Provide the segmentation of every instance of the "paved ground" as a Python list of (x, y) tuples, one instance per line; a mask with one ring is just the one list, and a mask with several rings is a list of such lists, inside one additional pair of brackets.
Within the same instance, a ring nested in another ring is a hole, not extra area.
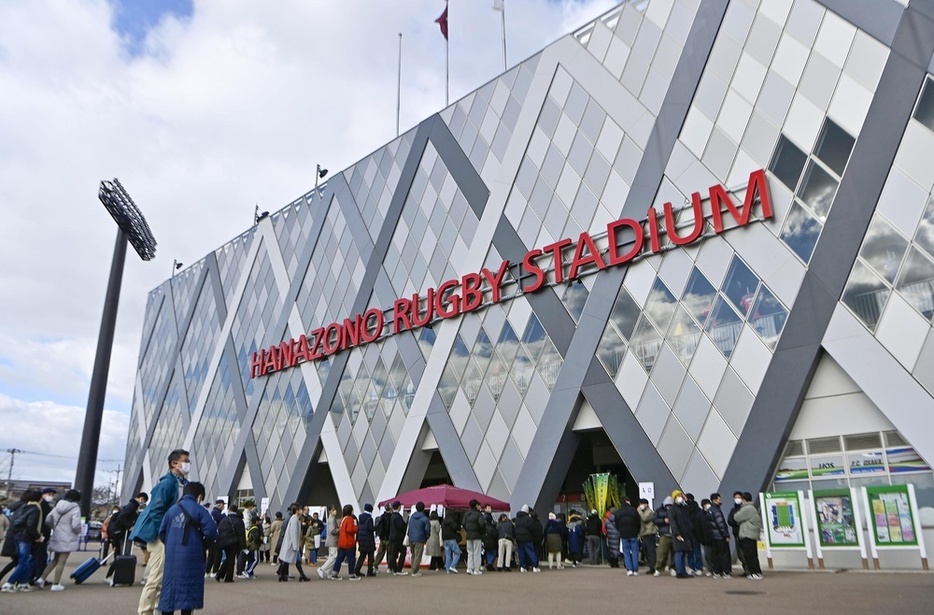
[[(767, 572), (764, 580), (698, 578), (687, 580), (650, 576), (628, 577), (619, 569), (585, 567), (532, 573), (488, 573), (475, 577), (426, 571), (421, 578), (382, 575), (357, 582), (313, 580), (309, 583), (277, 583), (272, 566), (262, 564), (256, 581), (240, 580), (228, 585), (207, 580), (205, 614), (243, 615), (320, 612), (365, 614), (470, 613), (605, 613), (631, 607), (643, 613), (674, 613), (685, 609), (708, 612), (787, 615), (791, 613), (934, 613), (934, 573), (838, 572)], [(87, 584), (77, 586), (69, 581), (64, 592), (35, 591), (27, 594), (0, 594), (0, 615), (135, 614), (140, 588), (112, 588), (103, 583), (103, 572), (98, 572)], [(72, 556), (74, 564), (68, 567), (68, 574), (83, 557)]]

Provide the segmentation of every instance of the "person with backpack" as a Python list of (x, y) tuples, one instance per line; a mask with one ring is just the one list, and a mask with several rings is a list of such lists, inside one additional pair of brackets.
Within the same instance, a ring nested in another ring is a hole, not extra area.
[(164, 615), (168, 615), (179, 609), (183, 615), (190, 615), (192, 610), (204, 608), (204, 572), (206, 565), (205, 552), (217, 536), (217, 527), (210, 512), (200, 504), (205, 496), (205, 489), (202, 483), (190, 482), (184, 486), (182, 498), (165, 513), (158, 534), (165, 550), (165, 564), (158, 610)]
[[(378, 546), (375, 558), (374, 569), (374, 574), (378, 574), (378, 568), (388, 553), (390, 530), (391, 510), (387, 508), (378, 518), (375, 529), (378, 540)], [(392, 573), (392, 567), (390, 564), (388, 572)]]
[(30, 583), (32, 575), (32, 553), (34, 544), (45, 542), (42, 534), (43, 516), (39, 502), (43, 495), (37, 490), (32, 490), (24, 493), (21, 497), (23, 504), (15, 509), (11, 523), (11, 530), (15, 541), (17, 562), (16, 567), (9, 580), (3, 587), (1, 591), (8, 592), (14, 591), (21, 592), (32, 591), (33, 587)]
[(319, 513), (315, 512), (308, 521), (304, 539), (305, 539), (305, 549), (307, 562), (313, 567), (317, 567), (318, 551), (320, 544), (322, 529), (322, 523), (319, 517)]
[(225, 557), (214, 580), (222, 582), (233, 583), (238, 552), (246, 547), (246, 538), (244, 524), (239, 515), (239, 510), (237, 504), (231, 504), (226, 515), (217, 526), (217, 539), (219, 556)]
[(263, 532), (261, 526), (261, 518), (257, 515), (253, 515), (252, 524), (246, 530), (246, 550), (239, 553), (238, 560), (239, 578), (248, 579), (255, 579), (255, 569), (259, 560), (259, 551), (263, 543)]
[(373, 505), (368, 503), (364, 505), (364, 512), (360, 514), (358, 519), (357, 540), (357, 546), (360, 553), (353, 574), (360, 578), (363, 565), (365, 559), (369, 562), (366, 576), (371, 577), (376, 576), (374, 561), (374, 553), (376, 548), (375, 539), (375, 532), (372, 515)]

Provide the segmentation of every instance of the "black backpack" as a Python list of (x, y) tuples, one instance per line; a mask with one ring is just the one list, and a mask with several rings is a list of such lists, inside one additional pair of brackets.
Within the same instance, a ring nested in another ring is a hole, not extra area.
[(222, 548), (229, 547), (238, 544), (239, 538), (236, 534), (235, 529), (229, 515), (223, 518), (217, 526), (217, 533), (218, 531), (217, 545)]

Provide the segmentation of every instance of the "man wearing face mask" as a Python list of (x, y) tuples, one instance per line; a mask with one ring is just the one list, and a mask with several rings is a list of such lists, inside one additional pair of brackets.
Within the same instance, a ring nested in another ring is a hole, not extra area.
[(687, 506), (686, 500), (681, 490), (676, 490), (672, 492), (674, 503), (669, 512), (670, 526), (675, 554), (674, 559), (677, 578), (681, 579), (692, 578), (686, 572), (686, 561), (689, 555), (693, 550), (695, 541), (694, 532), (694, 523)]
[(180, 499), (182, 490), (188, 482), (186, 478), (190, 470), (190, 456), (188, 451), (178, 449), (171, 452), (168, 458), (169, 472), (160, 478), (159, 482), (153, 487), (149, 504), (139, 517), (130, 537), (131, 540), (144, 542), (150, 555), (146, 577), (146, 582), (139, 600), (138, 611), (139, 615), (152, 615), (158, 604), (162, 585), (164, 565), (164, 546), (158, 535), (166, 512)]
[(737, 511), (743, 506), (742, 492), (733, 492), (734, 505), (728, 514), (727, 520), (732, 532), (734, 538), (733, 543), (735, 545), (737, 557), (742, 566), (744, 576), (748, 576), (750, 573), (745, 560), (745, 555), (739, 547), (739, 523), (735, 521), (734, 516)]

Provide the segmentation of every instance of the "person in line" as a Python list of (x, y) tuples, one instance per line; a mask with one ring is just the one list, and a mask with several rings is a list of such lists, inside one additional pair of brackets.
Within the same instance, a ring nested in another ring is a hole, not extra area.
[[(378, 575), (378, 568), (384, 559), (388, 554), (390, 529), (391, 527), (391, 508), (385, 508), (376, 521), (375, 529), (378, 540), (378, 546), (375, 559), (374, 573)], [(392, 574), (393, 570), (392, 565), (388, 565), (388, 572)]]
[(677, 573), (671, 565), (671, 556), (673, 552), (673, 538), (670, 525), (670, 511), (674, 504), (674, 500), (670, 496), (666, 496), (661, 506), (655, 510), (653, 521), (658, 529), (659, 539), (656, 566), (654, 576), (660, 576), (666, 569), (670, 570), (672, 577)]
[(444, 555), (443, 544), (441, 538), (441, 524), (440, 519), (436, 510), (432, 510), (429, 515), (430, 531), (428, 541), (426, 544), (426, 555), (430, 557), (429, 571), (441, 570), (444, 566)]
[(517, 544), (517, 553), (519, 562), (520, 572), (526, 572), (531, 569), (534, 572), (540, 572), (538, 556), (536, 550), (536, 533), (535, 522), (530, 514), (530, 509), (528, 505), (523, 505), (516, 517), (514, 521), (515, 531), (515, 536)]
[(15, 509), (11, 523), (11, 528), (16, 547), (16, 566), (8, 581), (1, 589), (5, 592), (25, 592), (32, 591), (33, 587), (30, 583), (32, 576), (33, 561), (32, 561), (33, 545), (37, 543), (44, 544), (45, 539), (42, 533), (43, 517), (40, 502), (42, 498), (41, 492), (37, 490), (31, 490), (25, 492), (21, 497), (22, 504)]
[(688, 574), (693, 575), (702, 575), (704, 566), (703, 548), (707, 539), (704, 534), (705, 530), (704, 516), (702, 507), (697, 502), (693, 494), (689, 493), (684, 494), (687, 503), (687, 507), (694, 526), (694, 539), (692, 551), (688, 554)]
[(708, 563), (714, 578), (722, 578), (727, 579), (731, 578), (730, 529), (721, 507), (722, 499), (720, 493), (711, 493), (710, 503), (708, 511), (709, 516), (712, 521), (711, 534), (710, 555), (708, 559)]
[(618, 528), (616, 526), (615, 517), (616, 509), (611, 507), (604, 516), (603, 527), (606, 545), (606, 559), (609, 564), (610, 568), (619, 568), (620, 542), (621, 542)]
[(140, 511), (145, 509), (149, 499), (148, 495), (144, 492), (140, 492), (126, 504), (119, 509), (118, 513), (112, 516), (108, 525), (108, 538), (115, 556), (108, 569), (105, 578), (111, 578), (116, 567), (116, 557), (122, 555), (126, 556), (132, 553), (133, 544), (128, 538), (140, 515)]
[(579, 512), (575, 510), (571, 510), (568, 522), (568, 549), (569, 557), (572, 567), (577, 567), (582, 563), (585, 538), (585, 532), (584, 521)]
[(739, 510), (732, 516), (739, 526), (739, 547), (743, 552), (746, 566), (750, 572), (746, 578), (752, 580), (762, 580), (763, 578), (758, 556), (757, 544), (762, 530), (762, 519), (754, 504), (753, 496), (748, 492), (744, 492), (741, 497), (743, 502)]
[(206, 566), (205, 552), (217, 537), (217, 527), (210, 512), (200, 505), (205, 496), (205, 488), (200, 482), (190, 482), (184, 486), (182, 498), (165, 513), (158, 534), (160, 541), (164, 546), (165, 569), (158, 608), (162, 615), (172, 615), (176, 609), (184, 615), (190, 615), (194, 609), (204, 609), (204, 585), (203, 572)]
[(513, 546), (515, 539), (515, 527), (513, 523), (505, 513), (499, 516), (498, 522), (496, 526), (498, 538), (496, 571), (512, 571), (512, 562)]
[[(14, 535), (12, 521), (4, 514), (2, 516), (6, 526), (3, 533), (4, 538), (0, 552), (0, 556), (10, 558), (10, 560), (0, 572), (0, 582), (9, 573), (16, 568), (18, 561), (18, 557)], [(24, 498), (27, 492), (24, 492), (17, 501), (13, 502), (9, 508), (9, 513), (11, 518), (19, 507), (25, 504)], [(14, 586), (7, 582), (0, 589), (0, 591), (6, 592), (13, 591)]]
[(55, 505), (55, 497), (58, 491), (50, 486), (41, 491), (41, 499), (39, 503), (42, 513), (43, 525), (42, 523), (41, 531), (44, 540), (40, 543), (34, 543), (32, 547), (32, 560), (31, 583), (40, 587), (37, 583), (49, 562), (49, 552), (47, 548), (51, 534), (51, 528), (47, 526), (44, 522), (51, 513)]
[(301, 565), (302, 542), (301, 521), (300, 516), (301, 506), (294, 502), (288, 509), (290, 516), (281, 535), (281, 544), (277, 550), (278, 556), (278, 567), (277, 572), (278, 582), (287, 582), (289, 578), (289, 565), (295, 564), (300, 576), (299, 582), (306, 582), (310, 580), (305, 574)]
[(734, 515), (743, 506), (742, 492), (737, 491), (733, 493), (733, 506), (727, 516), (727, 522), (730, 527), (734, 542), (737, 558), (741, 565), (743, 570), (743, 576), (747, 578), (750, 573), (745, 561), (745, 555), (739, 545), (739, 523), (734, 520)]
[(445, 570), (447, 574), (457, 574), (457, 566), (460, 560), (461, 552), (459, 543), (461, 526), (457, 519), (456, 514), (448, 510), (443, 519), (441, 527), (441, 535), (444, 547), (445, 559)]
[(109, 532), (110, 523), (116, 518), (120, 511), (120, 507), (115, 505), (112, 510), (110, 515), (102, 522), (101, 531), (101, 537), (102, 549), (101, 558), (106, 559), (109, 553), (112, 543)]
[(317, 573), (320, 579), (325, 579), (331, 575), (338, 557), (339, 545), (340, 526), (337, 516), (337, 507), (330, 506), (325, 528), (326, 534), (325, 541), (325, 545), (328, 550), (328, 556), (323, 566), (317, 568)]
[(356, 539), (358, 531), (358, 524), (351, 504), (346, 504), (342, 510), (342, 517), (339, 528), (338, 545), (338, 555), (329, 579), (339, 581), (343, 578), (339, 576), (342, 563), (346, 559), (349, 572), (349, 580), (356, 581), (361, 579), (356, 573)]
[(602, 539), (603, 535), (602, 528), (602, 523), (596, 509), (592, 509), (585, 523), (585, 532), (590, 565), (596, 566), (601, 564), (602, 546)]
[(408, 573), (403, 569), (406, 555), (406, 548), (404, 544), (406, 533), (406, 522), (401, 513), (402, 504), (398, 500), (393, 502), (390, 520), (390, 526), (388, 560), (389, 568), (391, 573), (397, 576), (406, 576)]
[(483, 554), (486, 566), (486, 571), (491, 572), (495, 571), (495, 566), (498, 550), (498, 531), (496, 527), (495, 519), (492, 513), (492, 507), (488, 505), (484, 507), (483, 515), (485, 522), (485, 532), (482, 540)]
[[(211, 578), (215, 578), (220, 566), (222, 558), (219, 553), (219, 549), (216, 541), (211, 541), (207, 557), (206, 575)], [(215, 503), (214, 507), (209, 511), (215, 523), (215, 527), (218, 526), (225, 516), (224, 510), (227, 503), (222, 499), (218, 499)]]
[(360, 554), (353, 572), (353, 576), (361, 577), (364, 560), (368, 562), (366, 577), (372, 577), (376, 576), (374, 565), (374, 553), (376, 548), (375, 537), (375, 527), (373, 521), (372, 513), (373, 507), (369, 502), (364, 505), (364, 510), (357, 519), (357, 532), (356, 541)]
[(554, 513), (549, 513), (548, 518), (544, 530), (548, 560), (548, 566), (551, 570), (556, 563), (559, 570), (564, 569), (562, 558), (562, 553), (566, 530), (563, 524)]
[(622, 542), (622, 549), (624, 565), (627, 571), (627, 576), (637, 576), (639, 567), (639, 535), (642, 525), (642, 521), (638, 511), (633, 507), (628, 497), (622, 497), (620, 508), (616, 511), (614, 521)]
[(271, 552), (271, 565), (278, 566), (278, 547), (282, 540), (283, 518), (282, 512), (276, 511), (274, 519), (271, 524), (271, 538), (270, 542)]
[(648, 574), (656, 574), (656, 541), (658, 530), (654, 521), (655, 513), (650, 507), (647, 499), (640, 499), (639, 503), (638, 512), (641, 523), (639, 536), (645, 555), (646, 562), (648, 566)]
[(425, 513), (425, 504), (422, 502), (416, 502), (415, 511), (409, 518), (407, 533), (411, 549), (411, 563), (412, 577), (421, 577), (420, 567), (423, 557), (425, 546), (431, 533), (431, 527), (429, 518)]
[(262, 544), (260, 548), (260, 557), (258, 561), (268, 563), (270, 560), (270, 556), (271, 548), (270, 544), (271, 538), (271, 522), (267, 513), (262, 516), (262, 526), (261, 526), (263, 535)]
[(312, 568), (317, 566), (318, 552), (320, 545), (322, 531), (323, 527), (322, 522), (319, 517), (319, 513), (315, 512), (312, 515), (307, 524), (307, 528), (305, 532), (305, 540), (306, 560)]
[(50, 591), (62, 591), (66, 588), (60, 583), (65, 564), (70, 554), (79, 548), (82, 523), (79, 504), (81, 496), (77, 490), (69, 489), (63, 499), (58, 502), (53, 510), (45, 520), (45, 524), (52, 529), (51, 535), (48, 546), (49, 551), (53, 553), (53, 558), (35, 584), (43, 588), (48, 580), (54, 581)]
[(164, 570), (164, 545), (158, 535), (165, 514), (180, 498), (182, 489), (188, 483), (187, 478), (191, 465), (189, 452), (181, 449), (176, 449), (169, 454), (168, 459), (169, 472), (163, 475), (151, 491), (150, 503), (142, 512), (130, 535), (130, 540), (144, 542), (150, 557), (147, 566), (146, 581), (140, 596), (138, 607), (138, 615), (152, 615), (159, 602)]
[(226, 515), (217, 526), (217, 533), (218, 555), (223, 555), (224, 559), (220, 565), (215, 580), (221, 582), (232, 583), (234, 579), (235, 569), (237, 565), (239, 552), (246, 547), (246, 541), (244, 524), (239, 514), (239, 510), (237, 504), (231, 504)]
[(465, 515), (463, 524), (466, 533), (467, 543), (467, 574), (472, 575), (482, 575), (482, 552), (482, 540), (484, 536), (486, 528), (486, 524), (485, 519), (481, 511), (479, 502), (475, 499), (469, 502), (470, 508)]
[(675, 504), (669, 511), (669, 517), (675, 555), (675, 562), (676, 578), (684, 579), (692, 577), (687, 572), (687, 561), (694, 547), (694, 523), (688, 510), (686, 498), (680, 490), (676, 490), (671, 493)]

